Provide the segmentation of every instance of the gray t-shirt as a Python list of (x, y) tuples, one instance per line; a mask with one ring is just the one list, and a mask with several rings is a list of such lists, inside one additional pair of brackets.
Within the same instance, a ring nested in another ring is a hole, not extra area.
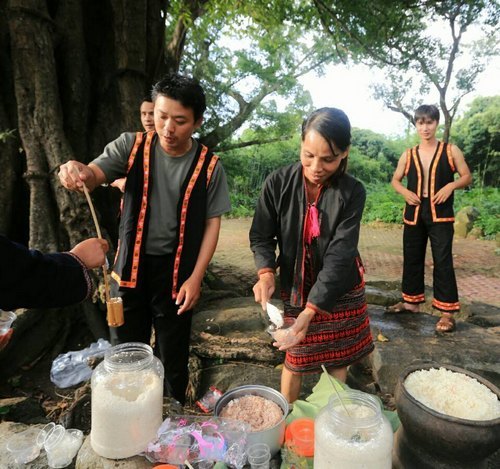
[[(150, 214), (146, 244), (146, 253), (153, 255), (162, 255), (174, 252), (177, 226), (177, 208), (181, 187), (192, 163), (199, 145), (195, 139), (190, 150), (182, 156), (170, 156), (162, 149), (160, 144), (156, 141), (152, 155), (155, 160), (151, 181), (151, 195), (149, 203)], [(122, 133), (117, 139), (107, 145), (102, 154), (93, 161), (104, 173), (108, 182), (126, 176), (128, 158), (135, 139), (135, 133)], [(209, 184), (207, 196), (207, 218), (217, 217), (231, 210), (226, 176), (222, 165), (219, 161), (215, 167)]]

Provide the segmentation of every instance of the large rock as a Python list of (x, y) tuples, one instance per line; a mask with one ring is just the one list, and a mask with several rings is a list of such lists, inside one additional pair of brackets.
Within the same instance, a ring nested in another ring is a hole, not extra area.
[(477, 209), (471, 206), (468, 206), (463, 208), (456, 214), (454, 223), (455, 235), (462, 238), (465, 238), (474, 225), (474, 222), (478, 217), (480, 213)]
[[(193, 393), (196, 398), (201, 397), (212, 384), (224, 392), (235, 387), (248, 384), (262, 384), (278, 390), (280, 386), (281, 364), (285, 355), (272, 346), (273, 339), (266, 331), (269, 324), (266, 314), (253, 298), (240, 297), (238, 298), (228, 298), (212, 303), (210, 309), (199, 312), (193, 317), (192, 336), (192, 351), (202, 362), (196, 365), (197, 376), (189, 376), (195, 379), (195, 383), (190, 383), (196, 388)], [(318, 379), (317, 373), (304, 377), (303, 397), (307, 396)]]
[(121, 460), (113, 460), (101, 457), (94, 452), (90, 443), (90, 435), (85, 440), (77, 456), (75, 467), (77, 469), (151, 469), (154, 465), (148, 461), (145, 457), (137, 456)]
[[(409, 365), (417, 361), (430, 362), (454, 365), (474, 372), (498, 386), (500, 385), (500, 364), (498, 360), (498, 351), (500, 343), (500, 331), (493, 327), (483, 327), (464, 321), (458, 321), (456, 332), (438, 335), (435, 331), (436, 317), (422, 313), (384, 314), (383, 308), (371, 305), (369, 309), (371, 324), (375, 337), (379, 332), (389, 340), (385, 342), (377, 342), (375, 350), (371, 357), (373, 371), (382, 392), (392, 394), (400, 374)], [(500, 314), (497, 308), (496, 315)]]

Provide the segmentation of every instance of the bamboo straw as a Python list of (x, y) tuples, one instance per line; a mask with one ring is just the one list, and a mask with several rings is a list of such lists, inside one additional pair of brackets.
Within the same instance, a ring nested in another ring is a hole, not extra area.
[[(86, 186), (83, 182), (83, 187), (84, 193), (86, 198), (91, 212), (95, 227), (97, 232), (98, 238), (102, 239), (102, 235), (99, 224), (97, 218), (93, 203), (90, 197), (90, 195)], [(111, 298), (110, 297), (110, 288), (108, 279), (107, 274), (107, 265), (102, 266), (105, 286), (105, 294), (106, 302), (109, 303)]]

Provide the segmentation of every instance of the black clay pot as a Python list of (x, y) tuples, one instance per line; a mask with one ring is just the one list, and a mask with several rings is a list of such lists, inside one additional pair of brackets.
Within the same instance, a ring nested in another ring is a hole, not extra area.
[(485, 421), (467, 420), (453, 417), (434, 411), (418, 401), (410, 395), (403, 384), (407, 376), (411, 373), (418, 370), (443, 367), (449, 370), (467, 375), (475, 379), (487, 387), (500, 398), (500, 391), (496, 386), (479, 376), (466, 370), (449, 365), (429, 364), (418, 364), (406, 368), (399, 378), (395, 392), (395, 399), (397, 411), (402, 424), (396, 433), (393, 454), (393, 468), (400, 469), (478, 469), (487, 467), (487, 458), (493, 453), (500, 448), (500, 418)]

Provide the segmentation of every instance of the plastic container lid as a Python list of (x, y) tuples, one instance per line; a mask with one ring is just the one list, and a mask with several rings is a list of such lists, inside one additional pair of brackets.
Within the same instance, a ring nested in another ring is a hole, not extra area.
[(66, 432), (65, 428), (61, 425), (55, 425), (52, 430), (46, 436), (44, 443), (44, 447), (47, 452), (51, 451), (54, 448), (60, 443)]
[(54, 422), (49, 422), (51, 423), (46, 424), (39, 432), (36, 438), (36, 443), (41, 449), (44, 445), (45, 441), (47, 437), (52, 431), (55, 427), (56, 426)]
[(314, 455), (314, 420), (310, 418), (298, 418), (290, 423), (287, 427), (285, 433), (285, 442), (298, 456), (311, 457)]

